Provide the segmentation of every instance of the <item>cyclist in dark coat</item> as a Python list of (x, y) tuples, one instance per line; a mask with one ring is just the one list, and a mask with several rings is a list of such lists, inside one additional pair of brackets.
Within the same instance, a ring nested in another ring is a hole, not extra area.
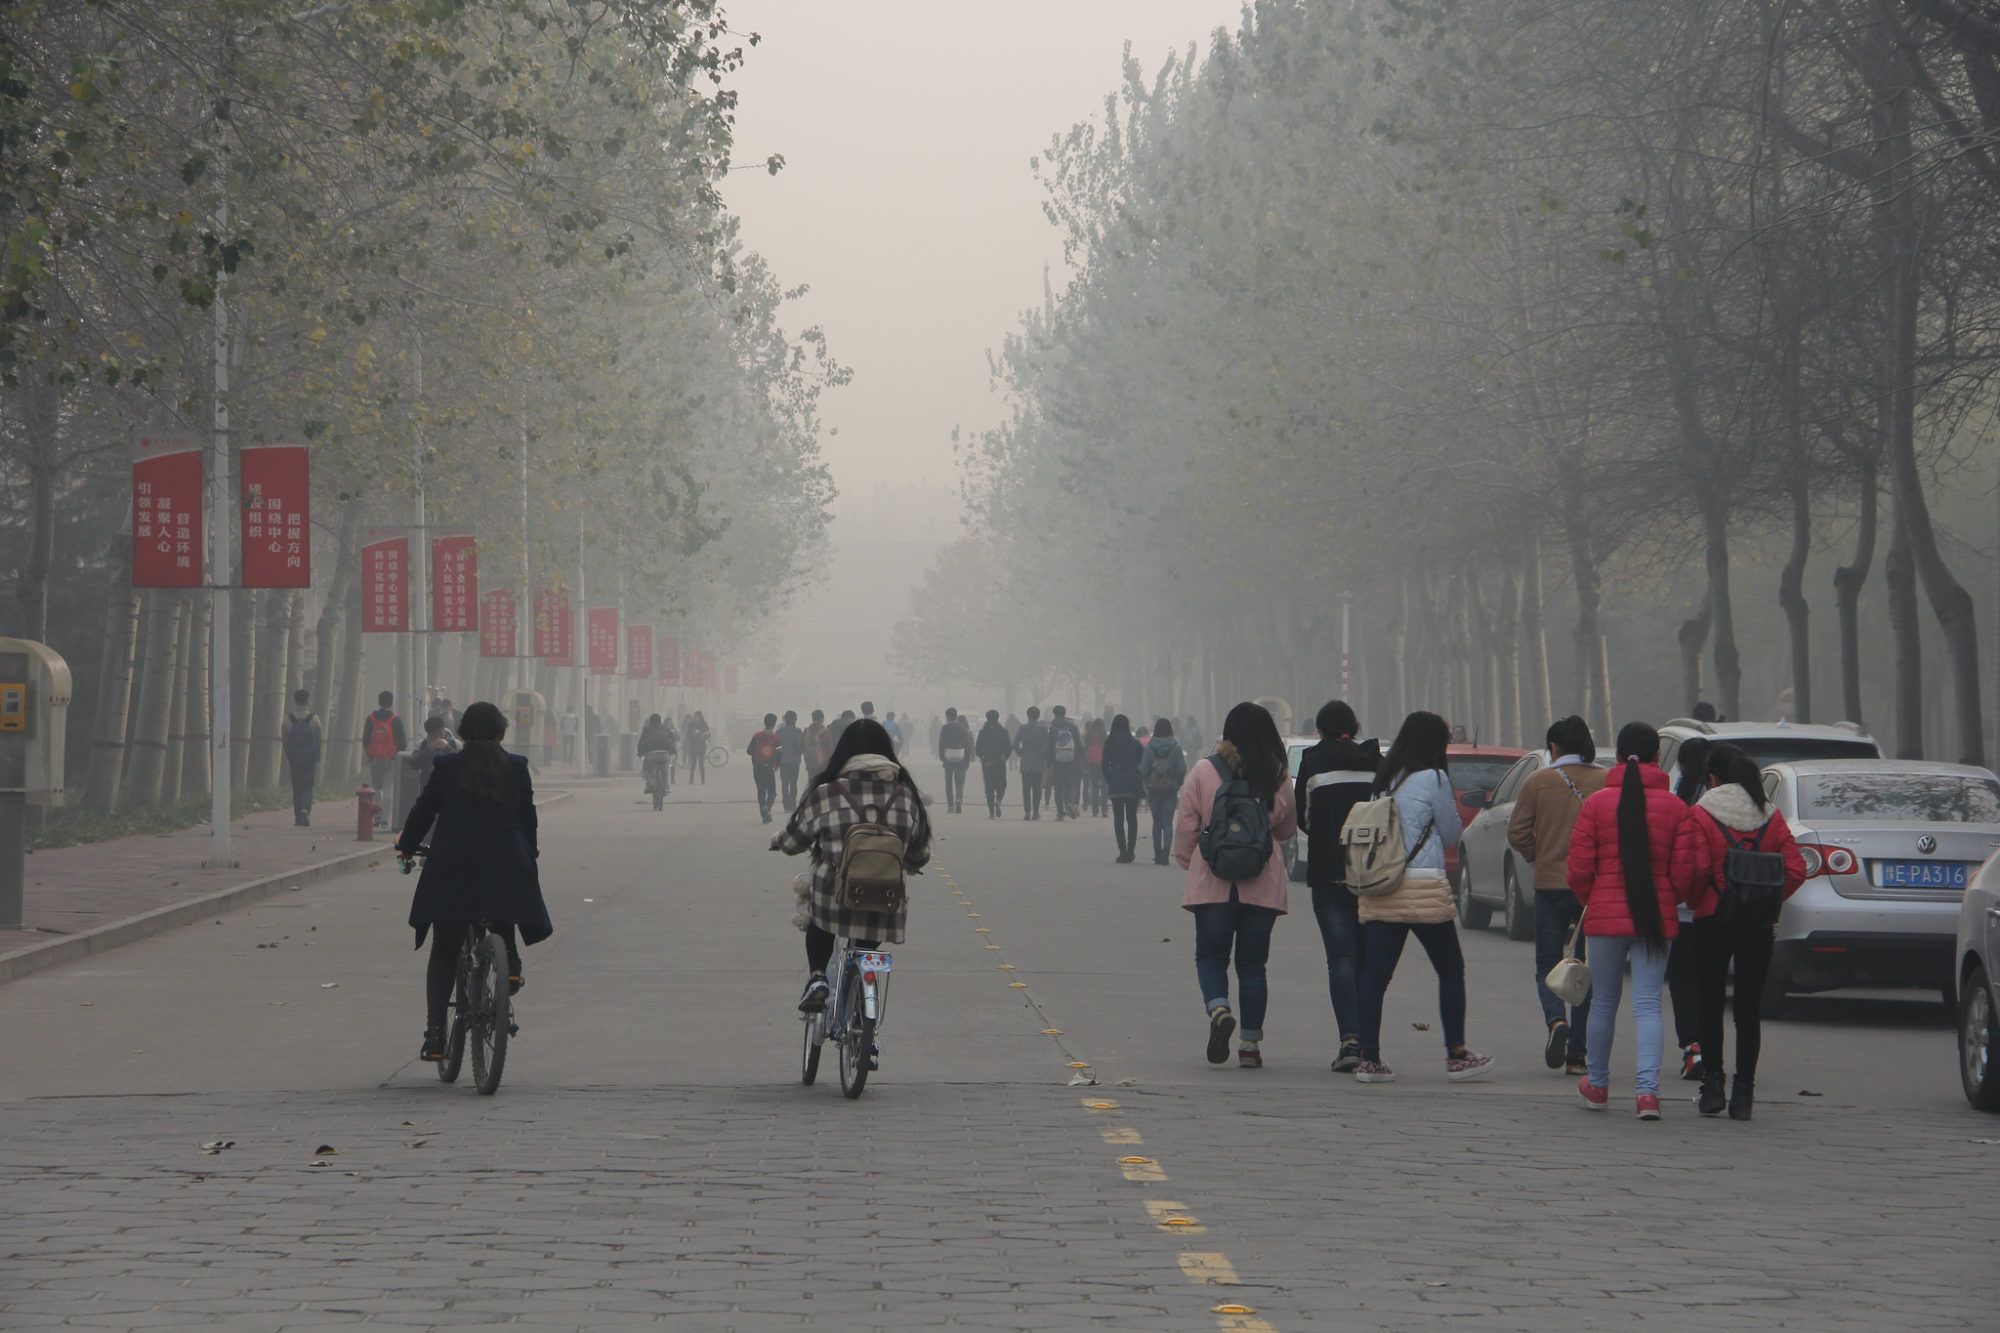
[(409, 920), (421, 949), (427, 931), (433, 937), (426, 978), (427, 1020), (422, 1059), (443, 1059), (445, 1015), (464, 932), (474, 920), (493, 924), (506, 942), (512, 988), (518, 991), (523, 975), (514, 930), (530, 946), (550, 936), (553, 928), (539, 883), (537, 818), (527, 760), (500, 749), (507, 723), (497, 706), (483, 701), (467, 707), (461, 718), (461, 752), (437, 755), (427, 784), (412, 808), (395, 849), (409, 858), (430, 838), (429, 853), (414, 894)]

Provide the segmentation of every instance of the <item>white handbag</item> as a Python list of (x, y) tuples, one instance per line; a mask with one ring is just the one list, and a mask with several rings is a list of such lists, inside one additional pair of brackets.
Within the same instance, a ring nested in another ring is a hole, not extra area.
[(1592, 973), (1586, 961), (1577, 956), (1577, 948), (1582, 938), (1581, 931), (1585, 914), (1581, 914), (1566, 943), (1563, 957), (1547, 973), (1544, 982), (1548, 990), (1567, 1005), (1573, 1007), (1582, 1003), (1592, 990)]

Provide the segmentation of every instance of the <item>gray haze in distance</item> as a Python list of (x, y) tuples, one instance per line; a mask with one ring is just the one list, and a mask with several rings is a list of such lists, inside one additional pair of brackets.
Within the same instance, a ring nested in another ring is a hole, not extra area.
[[(744, 708), (849, 704), (856, 689), (903, 694), (909, 709), (985, 703), (933, 691), (889, 691), (882, 650), (924, 562), (959, 531), (950, 431), (981, 429), (999, 420), (1001, 406), (990, 390), (986, 354), (1041, 296), (1044, 270), (1063, 281), (1060, 238), (1041, 212), (1042, 192), (1028, 161), (1079, 120), (1102, 118), (1105, 96), (1117, 88), (1125, 41), (1150, 79), (1167, 56), (1240, 21), (1239, 0), (733, 0), (727, 11), (732, 28), (763, 37), (731, 84), (739, 93), (734, 172), (725, 190), (749, 246), (769, 258), (782, 281), (812, 290), (788, 308), (788, 326), (822, 325), (836, 357), (855, 371), (853, 383), (826, 399), (824, 450), (838, 489), (834, 557), (815, 591), (785, 618), (782, 650), (746, 664)], [(788, 164), (776, 178), (751, 165), (781, 153)]]

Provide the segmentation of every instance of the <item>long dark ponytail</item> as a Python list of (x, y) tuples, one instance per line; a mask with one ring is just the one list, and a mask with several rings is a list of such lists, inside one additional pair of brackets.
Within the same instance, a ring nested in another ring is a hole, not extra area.
[(1651, 725), (1637, 721), (1626, 724), (1617, 737), (1616, 754), (1624, 769), (1616, 815), (1620, 860), (1624, 878), (1627, 910), (1640, 938), (1652, 946), (1664, 945), (1666, 938), (1653, 872), (1645, 787), (1639, 765), (1655, 763), (1659, 752), (1659, 735)]
[(508, 731), (504, 714), (492, 702), (480, 701), (468, 706), (461, 715), (459, 734), (462, 747), (459, 763), (459, 782), (467, 794), (477, 799), (503, 801), (507, 795), (507, 757), (501, 745)]
[(1741, 787), (1759, 812), (1768, 811), (1769, 801), (1763, 786), (1761, 770), (1745, 751), (1733, 744), (1725, 743), (1714, 747), (1707, 759), (1706, 776), (1714, 779), (1717, 785), (1733, 783)]

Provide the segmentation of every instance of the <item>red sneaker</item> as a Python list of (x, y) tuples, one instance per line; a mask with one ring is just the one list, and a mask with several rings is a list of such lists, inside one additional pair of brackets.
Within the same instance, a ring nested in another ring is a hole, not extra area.
[(1644, 1121), (1656, 1121), (1661, 1119), (1661, 1106), (1659, 1097), (1654, 1094), (1639, 1094), (1635, 1100), (1635, 1112), (1638, 1119)]
[(1591, 1086), (1587, 1074), (1578, 1079), (1577, 1090), (1587, 1109), (1595, 1111), (1604, 1111), (1608, 1105), (1608, 1089)]

